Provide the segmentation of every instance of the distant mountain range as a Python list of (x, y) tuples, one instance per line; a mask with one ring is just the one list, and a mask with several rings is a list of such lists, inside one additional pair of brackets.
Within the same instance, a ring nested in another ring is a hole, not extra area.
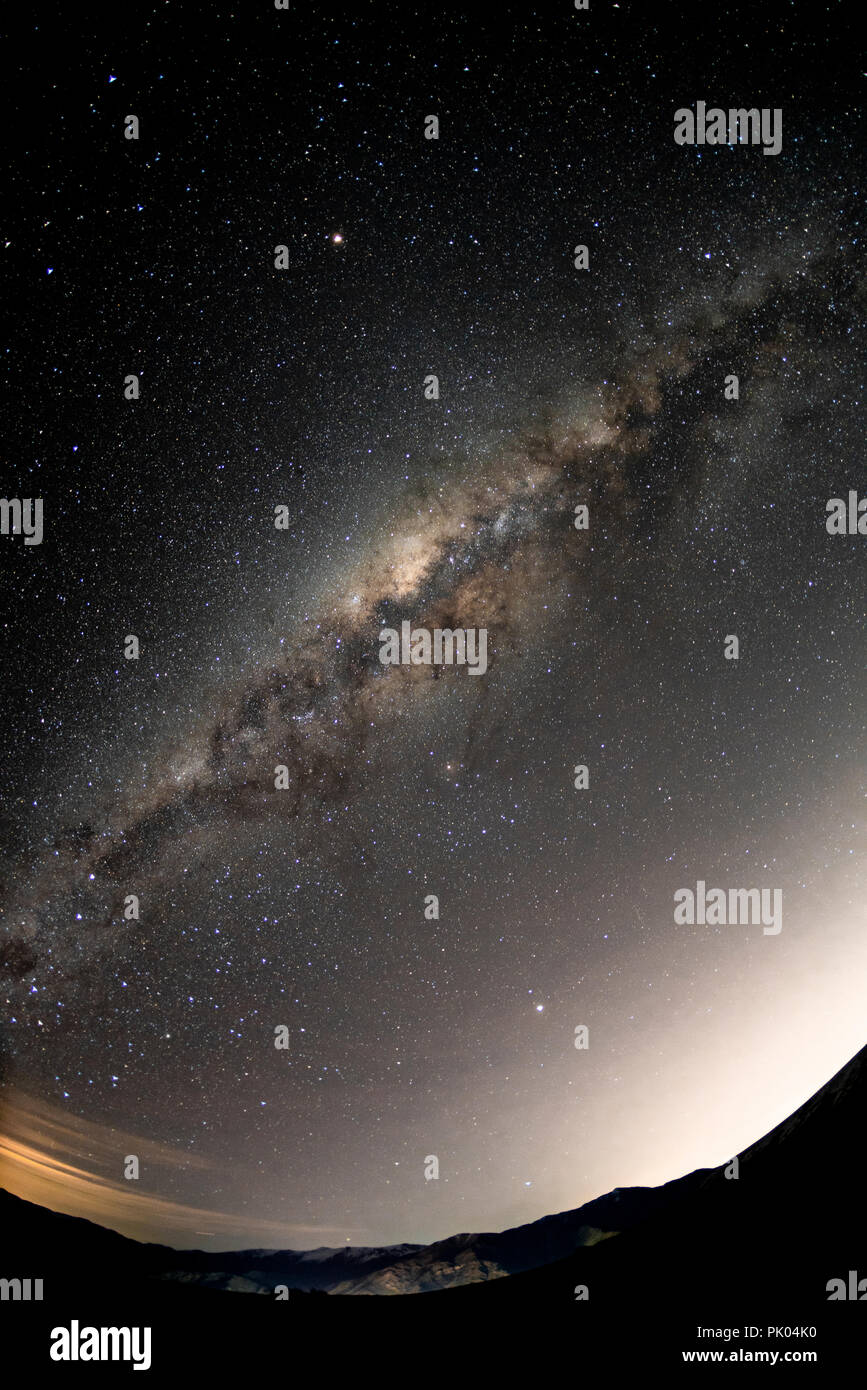
[(498, 1233), (458, 1234), (429, 1245), (404, 1244), (380, 1247), (319, 1248), (309, 1251), (255, 1249), (213, 1253), (138, 1242), (80, 1218), (61, 1215), (30, 1203), (0, 1189), (0, 1219), (5, 1266), (31, 1267), (38, 1249), (40, 1269), (73, 1262), (79, 1272), (84, 1265), (122, 1270), (128, 1275), (238, 1292), (271, 1294), (281, 1284), (298, 1291), (322, 1291), (338, 1294), (407, 1294), (433, 1291), (498, 1278), (544, 1265), (631, 1228), (669, 1204), (667, 1188), (620, 1188), (579, 1208)]
[(724, 1167), (700, 1170), (656, 1188), (619, 1188), (578, 1208), (498, 1233), (458, 1234), (432, 1244), (291, 1251), (248, 1250), (213, 1253), (140, 1243), (84, 1220), (48, 1211), (0, 1190), (3, 1273), (55, 1274), (64, 1287), (89, 1276), (133, 1280), (155, 1288), (157, 1281), (202, 1289), (271, 1295), (279, 1284), (298, 1291), (325, 1291), (342, 1304), (341, 1295), (433, 1295), (445, 1290), (478, 1308), (483, 1285), (498, 1303), (572, 1299), (575, 1286), (587, 1286), (589, 1300), (615, 1305), (644, 1287), (646, 1300), (713, 1292), (716, 1299), (785, 1296), (823, 1303), (827, 1280), (857, 1267), (867, 1277), (863, 1180), (867, 1095), (867, 1047), (794, 1114), (740, 1155), (738, 1179), (726, 1179)]

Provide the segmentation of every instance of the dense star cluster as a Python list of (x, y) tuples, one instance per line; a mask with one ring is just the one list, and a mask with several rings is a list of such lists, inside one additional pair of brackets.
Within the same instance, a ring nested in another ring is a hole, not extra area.
[[(22, 1195), (152, 1240), (217, 1248), (415, 1241), (518, 1224), (630, 1183), (657, 1183), (731, 1155), (790, 1112), (863, 1044), (864, 534), (828, 530), (827, 501), (863, 494), (863, 158), (854, 102), (859, 69), (828, 6), (671, 31), (634, 5), (499, 7), (491, 24), (379, 2), (364, 8), (142, 9), (120, 36), (37, 17), (21, 50), (6, 252), (13, 322), (4, 423), (3, 497), (44, 499), (43, 543), (2, 535), (4, 685), (0, 969), (4, 1008), (1, 1182)], [(703, 100), (783, 110), (781, 150), (676, 143), (674, 111)], [(487, 668), (382, 663), (379, 633), (402, 625), (487, 631)], [(782, 892), (783, 925), (675, 921), (675, 893), (698, 884)], [(814, 73), (834, 53), (834, 88), (817, 89)]]

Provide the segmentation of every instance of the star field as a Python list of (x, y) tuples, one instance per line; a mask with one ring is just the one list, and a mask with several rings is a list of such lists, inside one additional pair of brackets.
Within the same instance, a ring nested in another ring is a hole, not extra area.
[[(141, 8), (121, 36), (38, 15), (19, 52), (6, 253), (10, 308), (3, 496), (45, 498), (44, 543), (3, 535), (2, 919), (4, 1186), (146, 1239), (217, 1248), (420, 1241), (525, 1222), (631, 1183), (658, 1183), (729, 1156), (793, 1110), (863, 1044), (864, 535), (829, 535), (825, 503), (863, 488), (863, 156), (857, 123), (858, 59), (835, 5), (665, 27), (653, 6), (501, 7), (489, 23), (381, 3), (366, 12)], [(783, 151), (675, 145), (673, 110), (702, 99), (783, 109)], [(488, 671), (381, 664), (378, 633), (402, 623), (488, 630)], [(674, 924), (673, 893), (696, 882), (783, 890), (783, 928)], [(122, 1179), (126, 1154), (141, 1155), (141, 1181)]]

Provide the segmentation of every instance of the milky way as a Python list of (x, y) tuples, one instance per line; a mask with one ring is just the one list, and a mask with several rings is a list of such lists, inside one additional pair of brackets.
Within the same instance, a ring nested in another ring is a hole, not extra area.
[[(525, 39), (516, 27), (503, 58), (448, 22), (440, 46), (449, 77), (419, 59), (432, 95), (461, 111), (459, 144), (417, 149), (405, 133), (379, 185), (375, 155), (417, 110), (379, 67), (376, 25), (316, 18), (304, 30), (289, 177), (262, 133), (278, 96), (258, 94), (244, 117), (250, 73), (222, 55), (231, 122), (200, 68), (184, 78), (153, 38), (124, 73), (70, 78), (56, 102), (93, 101), (106, 143), (119, 105), (159, 108), (134, 170), (90, 175), (76, 146), (77, 198), (51, 193), (64, 234), (32, 254), (77, 327), (73, 360), (53, 300), (41, 305), (51, 364), (90, 386), (53, 402), (34, 458), (21, 395), (20, 462), (6, 495), (46, 495), (46, 543), (26, 556), (4, 537), (13, 590), (0, 964), (10, 1008), (6, 1039), (9, 1186), (150, 1238), (224, 1245), (432, 1239), (458, 1229), (492, 1229), (727, 1156), (787, 1113), (863, 1043), (863, 538), (827, 535), (825, 501), (863, 485), (860, 337), (865, 296), (855, 159), (841, 136), (831, 157), (821, 121), (770, 161), (749, 150), (686, 151), (671, 140), (668, 95), (649, 97), (646, 144), (626, 145), (622, 115), (584, 92), (579, 117), (552, 112), (548, 93), (563, 16), (537, 41), (514, 120), (506, 94)], [(773, 944), (749, 926), (675, 928), (672, 893), (712, 880), (783, 889), (786, 929)], [(381, 664), (379, 631), (402, 623), (488, 630), (488, 671)], [(88, 323), (89, 280), (78, 214), (103, 198), (110, 212), (97, 241), (105, 262), (122, 233), (132, 249)], [(386, 108), (352, 84), (351, 113), (316, 133), (363, 58)], [(569, 63), (610, 73), (615, 40), (605, 23)], [(113, 399), (114, 377), (138, 368), (146, 390), (134, 407)], [(118, 1166), (136, 1144), (151, 1148), (133, 1199)], [(260, 60), (277, 84), (286, 57), (259, 20)], [(646, 36), (630, 59), (637, 96), (658, 50)], [(49, 173), (22, 158), (17, 177), (35, 206)], [(285, 297), (270, 247), (288, 238), (293, 252)], [(577, 240), (592, 248), (584, 280), (569, 258)], [(580, 121), (610, 141), (581, 153)], [(422, 396), (427, 372), (441, 375), (441, 400)], [(142, 640), (137, 663), (121, 657), (127, 632)], [(423, 1163), (437, 1153), (443, 1179), (426, 1183)], [(726, 635), (740, 636), (740, 660), (723, 659)], [(586, 1056), (572, 1044), (578, 1024), (591, 1028)], [(289, 507), (289, 534), (272, 524), (277, 504)], [(590, 791), (572, 785), (577, 764), (589, 767)], [(289, 1051), (274, 1049), (276, 1026), (289, 1027)], [(176, 135), (171, 111), (198, 111)]]

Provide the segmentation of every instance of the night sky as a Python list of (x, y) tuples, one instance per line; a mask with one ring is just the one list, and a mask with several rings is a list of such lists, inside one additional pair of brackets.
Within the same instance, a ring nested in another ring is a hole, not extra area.
[[(863, 74), (850, 6), (569, 5), (497, 6), (476, 27), (459, 6), (238, 6), (133, 5), (105, 20), (38, 6), (7, 54), (3, 125), (12, 167), (6, 202), (2, 496), (44, 498), (43, 543), (1, 535), (3, 716), (0, 772), (3, 1185), (22, 1196), (149, 1240), (200, 1247), (372, 1245), (514, 1226), (632, 1183), (656, 1184), (730, 1157), (802, 1103), (865, 1042), (865, 534), (829, 534), (827, 500), (864, 494)], [(488, 671), (381, 664), (379, 631), (412, 626), (488, 630)], [(673, 112), (697, 104), (782, 109), (782, 147), (676, 145)], [(674, 894), (697, 885), (782, 890), (782, 926), (676, 924)]]

